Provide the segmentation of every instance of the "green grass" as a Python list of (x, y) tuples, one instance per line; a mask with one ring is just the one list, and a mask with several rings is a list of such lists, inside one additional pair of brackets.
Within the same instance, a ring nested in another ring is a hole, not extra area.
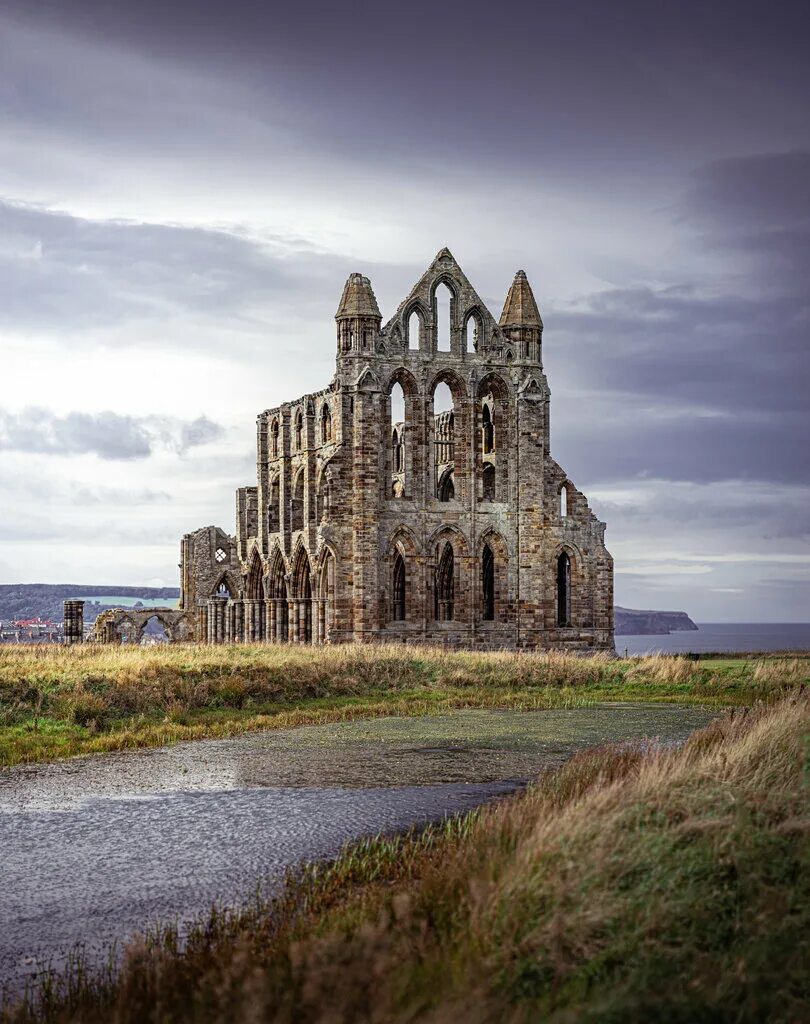
[(810, 657), (703, 660), (656, 656), (630, 659), (581, 658), (559, 654), (471, 653), (392, 645), (319, 648), (257, 645), (134, 648), (87, 645), (69, 647), (0, 646), (0, 765), (49, 760), (74, 755), (160, 745), (183, 740), (234, 735), (248, 730), (282, 728), (364, 717), (437, 714), (461, 707), (528, 709), (573, 706), (599, 701), (654, 701), (700, 703), (713, 707), (750, 705), (757, 701), (771, 701), (810, 681)]
[(650, 1024), (797, 1022), (810, 1019), (810, 699), (800, 695), (721, 717), (677, 749), (607, 748), (585, 751), (524, 794), (420, 833), (356, 843), (333, 863), (311, 865), (289, 877), (283, 892), (234, 912), (215, 911), (181, 944), (171, 927), (130, 946), (121, 970), (90, 976), (79, 963), (0, 1015), (4, 1024), (179, 1022), (411, 1022)]

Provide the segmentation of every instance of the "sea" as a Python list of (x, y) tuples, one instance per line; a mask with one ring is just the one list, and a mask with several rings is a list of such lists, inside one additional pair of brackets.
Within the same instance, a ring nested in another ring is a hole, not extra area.
[(699, 630), (674, 632), (667, 635), (615, 635), (616, 652), (620, 655), (638, 655), (656, 653), (678, 654), (716, 652), (760, 652), (810, 650), (810, 623), (696, 623)]

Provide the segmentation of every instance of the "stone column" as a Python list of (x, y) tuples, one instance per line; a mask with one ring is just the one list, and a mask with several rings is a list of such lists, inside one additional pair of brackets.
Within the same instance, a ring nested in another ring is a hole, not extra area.
[(83, 611), (85, 602), (81, 600), (65, 600), (64, 605), (64, 633), (63, 644), (70, 645), (84, 642), (84, 630)]
[(291, 599), (288, 603), (288, 641), (295, 644), (298, 640), (298, 602)]
[(244, 642), (244, 605), (243, 600), (239, 599), (234, 602), (234, 642)]
[(264, 600), (264, 638), (267, 643), (272, 643), (275, 638), (275, 634), (273, 630), (272, 611), (273, 613), (273, 600), (267, 596)]
[(277, 607), (278, 603), (276, 599), (269, 599), (267, 603), (268, 629), (268, 641), (274, 644), (277, 640)]

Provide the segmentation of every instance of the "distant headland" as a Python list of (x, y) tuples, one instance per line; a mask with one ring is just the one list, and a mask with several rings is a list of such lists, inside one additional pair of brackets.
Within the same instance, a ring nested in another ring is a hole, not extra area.
[(615, 606), (615, 635), (666, 635), (672, 632), (683, 631), (695, 631), (699, 628), (684, 611), (636, 610)]

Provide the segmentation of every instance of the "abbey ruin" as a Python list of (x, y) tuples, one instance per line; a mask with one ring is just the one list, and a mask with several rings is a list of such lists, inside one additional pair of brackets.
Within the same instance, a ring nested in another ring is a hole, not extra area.
[[(613, 562), (604, 544), (605, 528), (550, 453), (549, 388), (542, 366), (542, 320), (525, 272), (516, 273), (497, 324), (448, 249), (443, 248), (385, 326), (369, 279), (358, 273), (349, 275), (336, 314), (336, 373), (327, 388), (261, 413), (257, 419), (257, 484), (236, 490), (236, 535), (211, 525), (182, 537), (180, 608), (112, 609), (98, 617), (92, 638), (98, 643), (140, 642), (150, 618), (156, 618), (172, 642), (260, 642), (311, 644), (391, 640), (494, 649), (550, 648), (588, 651), (613, 649)], [(83, 641), (83, 600), (65, 601), (65, 643)]]
[[(384, 326), (370, 280), (357, 272), (348, 277), (336, 314), (336, 373), (328, 387), (259, 414), (257, 421), (257, 474), (255, 484), (236, 491), (236, 535), (211, 525), (186, 535), (182, 541), (181, 613), (198, 640), (212, 643), (258, 641), (314, 644), (390, 640), (438, 643), (461, 647), (613, 649), (613, 565), (604, 543), (604, 526), (549, 452), (549, 387), (542, 368), (542, 321), (526, 274), (517, 272), (497, 324), (448, 249), (443, 249)], [(443, 326), (440, 293), (450, 299)]]

